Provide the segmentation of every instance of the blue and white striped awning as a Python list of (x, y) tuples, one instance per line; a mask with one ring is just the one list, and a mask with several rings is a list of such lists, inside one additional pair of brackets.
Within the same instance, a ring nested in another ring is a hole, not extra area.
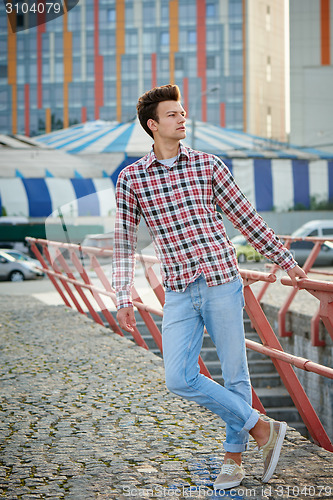
[(12, 216), (22, 216), (43, 218), (54, 214), (57, 216), (59, 207), (65, 215), (73, 217), (82, 216), (109, 216), (115, 214), (115, 195), (114, 184), (110, 177), (106, 177), (93, 179), (75, 178), (71, 179), (59, 178), (27, 178), (15, 177), (13, 178), (0, 178), (0, 206), (4, 207), (7, 215)]
[[(56, 149), (62, 149), (74, 154), (83, 153), (113, 153), (120, 152), (133, 157), (141, 157), (151, 150), (152, 140), (136, 119), (135, 121), (124, 123), (97, 121), (89, 122), (34, 138), (37, 142)], [(301, 148), (283, 143), (258, 137), (234, 130), (230, 130), (207, 123), (195, 122), (195, 149), (215, 154), (222, 157), (229, 158), (281, 158), (304, 159), (333, 158), (333, 153), (328, 153), (310, 148)], [(183, 141), (185, 145), (191, 146), (192, 140), (192, 127), (191, 120), (187, 120), (187, 138)]]
[[(309, 208), (311, 199), (324, 202), (333, 199), (333, 160), (306, 160), (292, 159), (236, 158), (232, 159), (228, 158), (224, 160), (234, 176), (237, 183), (258, 211), (286, 211), (295, 207)], [(15, 177), (7, 178), (0, 178), (0, 204), (5, 208), (7, 215), (19, 215), (31, 217), (47, 217), (56, 211), (60, 207), (66, 206), (66, 214), (74, 216), (104, 216), (113, 215), (115, 211), (115, 203), (114, 188), (119, 172), (127, 165), (137, 160), (137, 157), (126, 157), (109, 177), (89, 178), (58, 178), (54, 177), (34, 178)]]

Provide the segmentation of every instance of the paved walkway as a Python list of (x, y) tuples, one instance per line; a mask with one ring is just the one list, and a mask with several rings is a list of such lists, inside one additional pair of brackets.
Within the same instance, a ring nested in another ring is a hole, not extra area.
[(211, 486), (219, 470), (223, 454), (224, 426), (218, 418), (203, 408), (171, 395), (165, 388), (162, 360), (64, 306), (49, 306), (27, 296), (1, 296), (0, 311), (1, 352), (0, 497), (8, 499), (72, 499), (79, 500), (98, 499), (155, 498), (159, 499), (212, 498), (249, 498), (273, 500), (283, 498), (333, 498), (333, 455), (310, 443), (289, 427), (281, 461), (275, 474), (268, 485), (263, 486), (260, 480), (262, 468), (260, 456), (252, 444), (244, 459), (247, 476), (241, 488), (214, 495)]

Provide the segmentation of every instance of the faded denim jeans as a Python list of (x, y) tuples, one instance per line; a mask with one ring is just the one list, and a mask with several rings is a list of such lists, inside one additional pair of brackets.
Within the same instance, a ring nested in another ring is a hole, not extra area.
[[(163, 354), (165, 369), (166, 385), (170, 391), (187, 399), (195, 401), (219, 416), (226, 424), (226, 440), (224, 444), (225, 450), (231, 452), (241, 452), (246, 450), (249, 438), (249, 432), (258, 421), (259, 415), (252, 407), (252, 394), (246, 355), (243, 313), (244, 302), (242, 280), (238, 278), (225, 284), (208, 287), (202, 274), (194, 282), (189, 284), (184, 292), (176, 292), (166, 289), (163, 323)], [(221, 363), (224, 387), (199, 372), (198, 358), (202, 347), (204, 326), (205, 326), (216, 347), (217, 353)]]

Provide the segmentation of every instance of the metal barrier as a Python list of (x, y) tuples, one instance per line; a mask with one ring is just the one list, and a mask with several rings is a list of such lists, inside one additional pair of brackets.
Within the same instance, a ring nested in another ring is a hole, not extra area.
[[(106, 298), (116, 305), (116, 296), (99, 262), (98, 257), (112, 257), (113, 250), (100, 249), (33, 238), (26, 238), (45, 272), (68, 307), (75, 307), (80, 313), (85, 314), (84, 305), (98, 324), (105, 324), (96, 310), (99, 309), (112, 330), (119, 335), (123, 334), (106, 304)], [(247, 347), (267, 355), (271, 358), (281, 378), (315, 443), (332, 452), (333, 447), (292, 366), (333, 379), (333, 369), (318, 364), (306, 359), (297, 357), (284, 352), (257, 299), (253, 293), (250, 285), (259, 281), (269, 284), (276, 281), (276, 275), (253, 271), (241, 270), (244, 287), (245, 309), (260, 338), (262, 344), (246, 340)], [(136, 288), (132, 288), (133, 304), (137, 309), (162, 354), (162, 340), (161, 333), (151, 314), (162, 317), (165, 297), (163, 288), (152, 266), (160, 263), (156, 257), (136, 255), (137, 261), (142, 263), (145, 276), (162, 308), (157, 308), (144, 304)], [(307, 290), (319, 299), (322, 307), (321, 315), (332, 325), (333, 312), (331, 307), (333, 298), (333, 283), (304, 279), (298, 281), (298, 287)], [(145, 349), (149, 349), (136, 326), (132, 335), (136, 343)], [(253, 407), (265, 414), (265, 409), (253, 389)], [(90, 266), (102, 287), (93, 285), (86, 268)], [(210, 377), (210, 373), (200, 357), (200, 371)], [(288, 277), (281, 281), (286, 285), (290, 285), (291, 281)], [(67, 259), (63, 252), (68, 252)], [(85, 257), (89, 260), (84, 263)]]
[[(327, 306), (323, 308), (324, 298), (320, 299), (316, 285), (317, 281), (312, 281), (314, 287), (312, 291), (308, 288), (306, 289), (320, 300), (320, 306), (311, 321), (311, 342), (313, 346), (325, 346), (325, 341), (321, 340), (319, 334), (320, 320), (322, 320), (333, 340), (333, 330), (332, 323), (327, 316)], [(289, 249), (292, 242), (297, 241), (308, 241), (314, 243), (314, 245), (303, 266), (304, 271), (308, 274), (313, 273), (330, 276), (333, 273), (314, 270), (312, 266), (313, 266), (317, 258), (321, 248), (321, 245), (326, 241), (333, 242), (333, 238), (303, 237), (280, 236), (279, 238), (283, 240), (286, 247)], [(283, 304), (280, 308), (278, 314), (278, 332), (281, 337), (291, 337), (293, 332), (286, 329), (286, 316), (289, 309), (301, 286), (296, 289), (294, 287), (289, 293)], [(269, 283), (264, 283), (257, 295), (258, 301), (261, 302), (268, 288)], [(273, 275), (280, 267), (274, 264), (269, 266)], [(283, 284), (287, 284), (285, 280)]]

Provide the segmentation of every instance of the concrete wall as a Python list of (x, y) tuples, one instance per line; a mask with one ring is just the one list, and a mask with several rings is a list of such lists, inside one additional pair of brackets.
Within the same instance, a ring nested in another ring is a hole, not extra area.
[[(332, 60), (327, 64), (322, 64), (321, 57), (321, 42), (322, 36), (320, 2), (311, 0), (291, 0), (290, 5), (290, 117), (291, 121), (290, 142), (302, 146), (315, 146), (326, 151), (333, 151), (332, 140), (332, 125), (333, 101), (331, 95), (333, 76)], [(333, 53), (333, 0), (330, 0), (330, 52)]]
[[(268, 0), (264, 2), (257, 0), (247, 1), (246, 8), (247, 17), (246, 30), (246, 91), (247, 113), (246, 132), (263, 137), (273, 138), (282, 141), (286, 141), (285, 104), (284, 27), (284, 2), (280, 0)], [(271, 126), (267, 126), (270, 120)]]
[[(329, 367), (333, 367), (333, 341), (325, 328), (321, 324), (320, 338), (325, 340), (327, 346), (321, 347), (316, 347), (311, 345), (310, 334), (310, 325), (311, 317), (300, 314), (293, 311), (288, 313), (286, 323), (287, 330), (295, 332), (291, 337), (279, 338), (280, 343), (285, 351), (291, 354), (308, 359), (316, 363)], [(331, 441), (333, 441), (333, 380), (325, 377), (296, 368), (294, 369), (309, 399), (324, 427)], [(278, 332), (277, 321), (278, 308), (271, 305), (263, 303), (262, 307), (274, 331)]]

